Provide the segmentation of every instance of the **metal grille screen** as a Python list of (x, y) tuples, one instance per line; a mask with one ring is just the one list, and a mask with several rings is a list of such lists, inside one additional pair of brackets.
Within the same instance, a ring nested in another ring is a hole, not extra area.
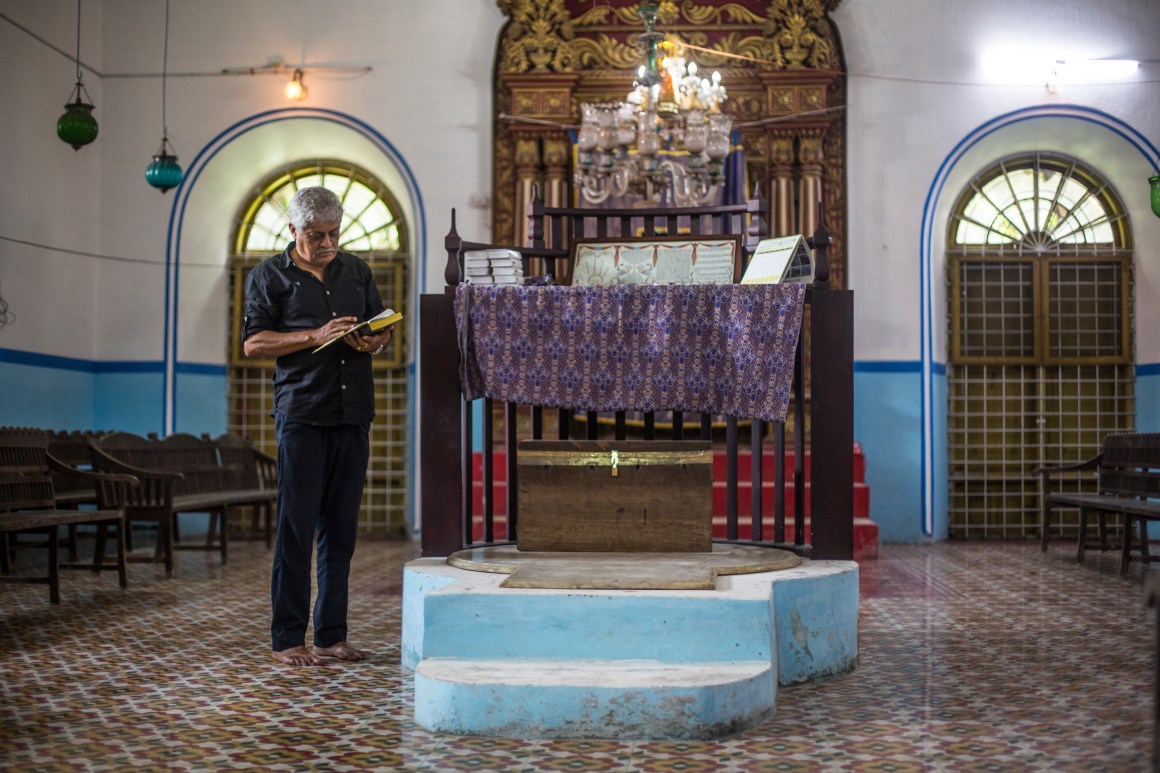
[(1049, 308), (1049, 356), (1056, 358), (1084, 358), (1115, 357), (1121, 354), (1124, 343), (1122, 295), (1123, 284), (1122, 267), (1118, 262), (1103, 263), (1052, 263), (1049, 267), (1050, 299)]
[[(1131, 338), (1131, 237), (1122, 207), (1108, 185), (1072, 159), (1036, 154), (1000, 162), (974, 179), (957, 203), (948, 232), (948, 327), (950, 331), (948, 382), (948, 507), (952, 538), (1026, 538), (1040, 535), (1039, 467), (1066, 465), (1094, 457), (1106, 434), (1134, 429), (1134, 379)], [(1064, 511), (1054, 537), (1076, 537), (1079, 513)], [(1064, 481), (1071, 490), (1094, 491), (1091, 475)]]
[[(1045, 366), (1013, 365), (952, 365), (948, 367), (948, 427), (950, 532), (953, 537), (1002, 539), (1039, 536), (1039, 483), (1033, 472), (1037, 467), (1064, 465), (1082, 461), (1098, 453), (1104, 435), (1134, 427), (1134, 379), (1130, 365)], [(1053, 536), (1075, 537), (1078, 520), (1077, 511), (1061, 511), (1061, 524)], [(1071, 490), (1092, 490), (1091, 478), (1071, 477), (1064, 485)]]
[(961, 309), (959, 319), (961, 328), (960, 351), (964, 356), (1027, 357), (1033, 356), (1035, 347), (1034, 265), (1030, 262), (964, 262), (960, 263)]

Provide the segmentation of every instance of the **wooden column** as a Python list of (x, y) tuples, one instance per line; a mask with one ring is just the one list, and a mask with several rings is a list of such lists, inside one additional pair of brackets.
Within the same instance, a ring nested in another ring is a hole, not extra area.
[[(573, 90), (579, 76), (573, 72), (550, 72), (538, 65), (533, 71), (519, 73), (503, 71), (500, 76), (502, 86), (510, 93), (510, 113), (513, 120), (508, 124), (514, 142), (513, 163), (515, 172), (514, 233), (510, 243), (522, 247), (528, 246), (526, 208), (532, 201), (532, 186), (538, 184), (546, 206), (565, 206), (567, 202), (568, 172), (570, 165), (570, 146), (566, 133), (558, 127), (576, 121), (572, 111)], [(497, 234), (498, 242), (509, 243), (508, 234)]]
[(772, 174), (771, 197), (773, 205), (770, 217), (770, 231), (773, 236), (783, 236), (795, 233), (795, 224), (793, 180), (793, 133), (788, 131), (776, 131), (770, 133), (769, 140), (771, 167)]
[(568, 207), (570, 182), (568, 178), (571, 150), (571, 144), (565, 132), (558, 132), (543, 136), (543, 161), (545, 173), (544, 193), (546, 207)]
[(541, 171), (540, 164), (540, 146), (538, 134), (515, 132), (515, 155), (516, 173), (515, 210), (518, 219), (515, 224), (514, 243), (518, 246), (523, 247), (528, 245), (527, 228), (527, 221), (517, 215), (526, 211), (526, 207), (533, 199), (533, 190), (539, 184)]
[(797, 232), (803, 234), (813, 234), (819, 224), (817, 218), (818, 208), (822, 195), (823, 152), (822, 145), (823, 132), (818, 130), (803, 131), (799, 136), (799, 159), (801, 171), (799, 198), (799, 228)]

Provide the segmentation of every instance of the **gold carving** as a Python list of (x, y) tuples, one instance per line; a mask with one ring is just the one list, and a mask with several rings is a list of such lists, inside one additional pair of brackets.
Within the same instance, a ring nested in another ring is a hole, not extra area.
[[(632, 69), (641, 63), (640, 54), (634, 46), (629, 46), (602, 32), (595, 38), (578, 38), (572, 44), (577, 62), (583, 67), (589, 69)], [(626, 83), (624, 90), (626, 94), (631, 89), (631, 83)]]
[(802, 132), (799, 138), (799, 157), (802, 164), (816, 165), (820, 166), (823, 162), (822, 137), (820, 132), (811, 132)]
[(772, 133), (770, 142), (771, 152), (770, 150), (771, 161), (774, 165), (785, 166), (792, 165), (794, 157), (793, 150), (793, 142), (794, 138), (792, 132), (780, 131)]
[(825, 107), (825, 92), (823, 88), (818, 87), (812, 88), (802, 88), (800, 92), (801, 106), (802, 110), (817, 110)]
[(698, 5), (692, 0), (684, 0), (681, 5), (682, 16), (690, 23), (703, 25), (715, 20), (719, 25), (724, 20), (730, 23), (761, 24), (762, 18), (738, 3), (728, 3), (720, 6), (706, 5)]
[(797, 89), (792, 87), (774, 87), (770, 86), (768, 90), (769, 106), (769, 112), (774, 115), (785, 114), (791, 114), (797, 111)]
[[(495, 127), (494, 142), (492, 195), (493, 204), (491, 241), (503, 244), (518, 244), (518, 235), (516, 231), (515, 203), (516, 181), (514, 159), (514, 138), (506, 123), (498, 120)], [(510, 92), (506, 89), (498, 88), (495, 94), (495, 110), (499, 113), (510, 112)], [(521, 213), (520, 224), (523, 222)]]
[(774, 0), (767, 10), (767, 19), (764, 29), (765, 34), (770, 40), (768, 57), (780, 67), (793, 66), (797, 67), (806, 66), (823, 69), (835, 66), (834, 52), (830, 42), (833, 35), (825, 15), (827, 9), (821, 0)]
[(763, 134), (743, 134), (743, 145), (747, 160), (762, 159), (766, 159), (768, 152), (768, 138)]
[(538, 101), (536, 92), (532, 91), (513, 91), (512, 97), (513, 101), (513, 113), (517, 115), (535, 115), (538, 111)]
[(501, 44), (500, 72), (566, 72), (572, 70), (574, 61), (573, 47), (571, 41), (574, 34), (571, 18), (564, 6), (563, 0), (496, 0), (501, 11), (511, 19)]
[(512, 88), (512, 114), (527, 117), (560, 118), (566, 118), (570, 117), (569, 89), (551, 88), (528, 89), (522, 88)]
[(566, 117), (570, 115), (570, 106), (569, 93), (567, 89), (561, 89), (557, 90), (544, 90), (542, 93), (543, 100), (542, 105), (542, 114), (547, 116)]
[(543, 144), (543, 153), (545, 166), (550, 167), (566, 167), (568, 163), (570, 154), (571, 144), (566, 138), (550, 137), (552, 138), (545, 138)]
[(532, 138), (521, 138), (517, 137), (515, 148), (515, 164), (519, 167), (538, 167), (540, 162), (540, 152), (538, 139)]

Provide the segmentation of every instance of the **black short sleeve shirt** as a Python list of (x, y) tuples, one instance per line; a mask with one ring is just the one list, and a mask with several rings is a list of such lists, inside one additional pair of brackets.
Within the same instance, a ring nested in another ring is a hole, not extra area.
[[(292, 243), (283, 252), (264, 261), (250, 271), (245, 284), (245, 314), (243, 340), (258, 331), (288, 332), (316, 329), (335, 317), (352, 316), (363, 320), (382, 312), (383, 305), (370, 267), (356, 255), (340, 252), (325, 269), (322, 283), (291, 260)], [(374, 416), (372, 356), (339, 342), (315, 354), (312, 347), (276, 358), (274, 375), (274, 410), (294, 420), (317, 425), (369, 424)]]

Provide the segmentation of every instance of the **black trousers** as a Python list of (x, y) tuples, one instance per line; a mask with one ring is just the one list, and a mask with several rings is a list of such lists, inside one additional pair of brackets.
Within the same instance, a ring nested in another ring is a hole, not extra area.
[(313, 613), (313, 644), (325, 648), (347, 639), (348, 572), (355, 545), (362, 494), (369, 457), (369, 425), (313, 426), (278, 415), (275, 422), (278, 440), (278, 472), (277, 533), (274, 549), (272, 577), (272, 650), (279, 651), (304, 644), (310, 610), (312, 552), (317, 538), (317, 593)]

